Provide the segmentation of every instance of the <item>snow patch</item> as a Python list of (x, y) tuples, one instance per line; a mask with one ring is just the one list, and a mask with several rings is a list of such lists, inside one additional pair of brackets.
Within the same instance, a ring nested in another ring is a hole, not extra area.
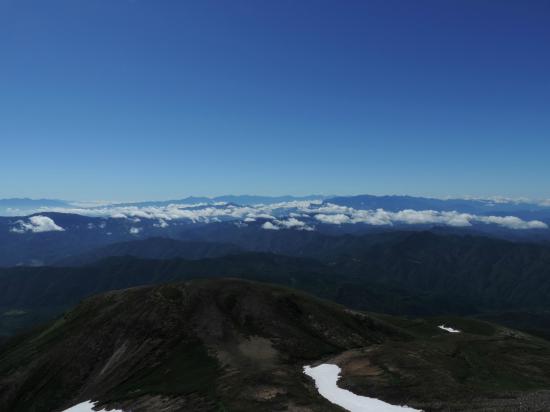
[(304, 366), (304, 373), (314, 379), (319, 394), (334, 404), (338, 405), (351, 412), (408, 412), (421, 411), (405, 406), (392, 405), (377, 399), (357, 395), (347, 390), (339, 388), (337, 385), (341, 370), (337, 365), (331, 364), (322, 364), (316, 367)]
[[(103, 409), (99, 410), (95, 410), (92, 408), (96, 405), (90, 401), (86, 401), (86, 402), (81, 403), (74, 406), (62, 412), (107, 412), (107, 410)], [(119, 410), (113, 410), (115, 409), (108, 411), (111, 412), (123, 412), (125, 411)]]
[(459, 333), (462, 331), (443, 325), (439, 325), (438, 328), (439, 328), (446, 331), (450, 333)]

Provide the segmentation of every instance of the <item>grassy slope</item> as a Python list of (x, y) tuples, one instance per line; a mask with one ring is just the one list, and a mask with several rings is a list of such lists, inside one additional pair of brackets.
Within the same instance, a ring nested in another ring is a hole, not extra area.
[[(426, 319), (408, 320), (387, 316), (381, 316), (386, 321), (405, 330), (415, 337), (414, 343), (392, 342), (369, 349), (367, 354), (360, 355), (371, 360), (370, 366), (381, 370), (378, 376), (361, 376), (356, 369), (344, 375), (343, 385), (358, 393), (371, 396), (383, 396), (397, 404), (408, 404), (424, 410), (479, 410), (515, 411), (519, 407), (518, 398), (534, 398), (523, 402), (524, 408), (530, 401), (532, 410), (546, 411), (550, 406), (550, 393), (539, 392), (550, 389), (550, 343), (545, 340), (488, 323), (471, 319), (444, 317)], [(454, 335), (438, 328), (442, 323), (462, 331)]]

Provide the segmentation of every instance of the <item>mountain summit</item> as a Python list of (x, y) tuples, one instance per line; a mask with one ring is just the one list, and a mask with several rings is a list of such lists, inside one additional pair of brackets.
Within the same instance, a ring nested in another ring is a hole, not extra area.
[[(11, 341), (0, 350), (0, 409), (16, 412), (58, 412), (85, 401), (97, 402), (103, 407), (114, 407), (127, 411), (341, 411), (319, 395), (312, 380), (303, 373), (303, 366), (324, 363), (338, 364), (344, 372), (339, 384), (357, 393), (397, 404), (405, 404), (428, 411), (468, 405), (475, 410), (514, 410), (521, 402), (548, 408), (550, 399), (541, 389), (550, 387), (550, 345), (546, 342), (503, 328), (480, 322), (456, 319), (425, 321), (367, 315), (284, 288), (235, 279), (218, 279), (114, 291), (88, 299), (49, 326)], [(462, 332), (454, 335), (439, 327), (440, 321)]]

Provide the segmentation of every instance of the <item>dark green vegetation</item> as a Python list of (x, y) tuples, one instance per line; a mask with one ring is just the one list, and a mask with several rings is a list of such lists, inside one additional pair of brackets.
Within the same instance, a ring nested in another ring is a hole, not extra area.
[(508, 312), (500, 312), (480, 314), (478, 317), (485, 320), (522, 330), (534, 335), (542, 337), (550, 341), (550, 311), (546, 310), (538, 311), (528, 311)]
[(131, 241), (116, 243), (96, 249), (84, 254), (61, 260), (56, 264), (59, 266), (78, 266), (92, 263), (108, 257), (123, 256), (132, 256), (144, 259), (172, 259), (179, 258), (192, 260), (225, 256), (233, 254), (243, 253), (243, 250), (236, 246), (229, 244), (200, 241), (184, 241), (167, 238), (157, 237), (136, 241)]
[[(427, 411), (437, 410), (452, 411), (544, 411), (549, 409), (550, 393), (548, 386), (550, 360), (546, 352), (550, 346), (547, 341), (483, 322), (457, 318), (445, 318), (409, 321), (397, 318), (381, 317), (386, 321), (414, 335), (414, 342), (389, 341), (384, 344), (344, 353), (334, 359), (343, 369), (344, 380), (340, 384), (356, 393), (374, 397), (378, 396), (398, 404), (406, 403)], [(441, 330), (434, 334), (434, 328), (443, 323), (462, 331), (456, 335)], [(544, 390), (537, 393), (536, 388)]]
[[(532, 405), (531, 411), (548, 411), (550, 398), (543, 389), (550, 387), (550, 344), (543, 340), (479, 321), (448, 318), (412, 321), (390, 316), (377, 316), (353, 311), (290, 289), (240, 280), (218, 279), (115, 291), (90, 298), (56, 321), (29, 334), (13, 339), (0, 350), (0, 409), (16, 412), (53, 412), (91, 398), (106, 405), (135, 411), (292, 411), (296, 412), (341, 411), (317, 395), (312, 381), (302, 373), (302, 365), (333, 361), (343, 368), (343, 384), (357, 392), (431, 411), (465, 410), (514, 411), (521, 405)], [(460, 334), (450, 334), (436, 327), (443, 322), (464, 331)]]
[[(184, 242), (159, 238), (113, 245), (97, 252), (97, 256), (105, 256), (111, 253), (130, 255), (104, 259), (91, 265), (79, 267), (21, 267), (0, 269), (0, 334), (7, 335), (59, 313), (77, 304), (82, 298), (104, 291), (146, 284), (156, 284), (194, 278), (231, 276), (291, 286), (356, 309), (399, 315), (419, 316), (450, 315), (473, 316), (489, 316), (491, 320), (546, 337), (550, 331), (548, 312), (550, 304), (550, 248), (544, 245), (512, 242), (476, 236), (445, 235), (428, 232), (399, 232), (357, 236), (327, 236), (310, 232), (280, 231), (274, 236), (264, 229), (255, 239), (257, 249), (270, 249), (286, 256), (266, 253), (245, 253), (192, 261), (179, 259), (161, 260), (143, 260), (142, 256), (189, 256), (190, 252), (216, 254), (234, 249), (225, 243), (209, 245), (200, 241)], [(240, 243), (246, 249), (250, 247), (244, 240)]]

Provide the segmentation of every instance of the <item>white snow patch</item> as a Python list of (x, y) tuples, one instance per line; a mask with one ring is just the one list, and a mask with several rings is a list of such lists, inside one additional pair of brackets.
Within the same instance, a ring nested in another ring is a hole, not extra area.
[[(74, 406), (62, 412), (106, 412), (108, 411), (104, 409), (98, 410), (94, 410), (93, 408), (95, 404), (90, 401), (86, 401), (86, 402), (81, 403)], [(111, 410), (108, 412), (123, 412), (125, 411), (119, 410)]]
[(459, 333), (462, 331), (452, 328), (453, 327), (448, 327), (444, 325), (439, 325), (438, 328), (439, 328), (446, 331), (450, 333)]
[(392, 405), (377, 399), (357, 395), (347, 390), (339, 388), (337, 385), (341, 370), (337, 365), (331, 364), (322, 364), (316, 367), (304, 366), (304, 373), (314, 379), (319, 394), (331, 402), (351, 412), (400, 412), (405, 411), (407, 412), (420, 411), (409, 407)]

